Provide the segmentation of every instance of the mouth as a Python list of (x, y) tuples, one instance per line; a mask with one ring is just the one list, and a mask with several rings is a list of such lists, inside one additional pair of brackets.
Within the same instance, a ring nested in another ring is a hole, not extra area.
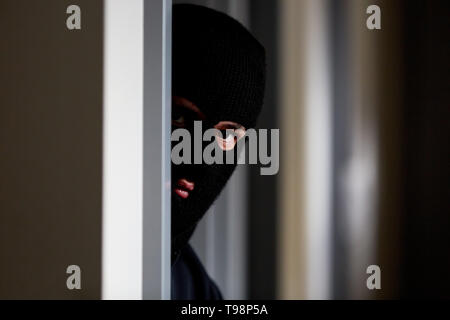
[(188, 198), (189, 194), (194, 190), (194, 183), (183, 178), (184, 179), (179, 179), (176, 184), (176, 185), (173, 190), (179, 196), (184, 199)]

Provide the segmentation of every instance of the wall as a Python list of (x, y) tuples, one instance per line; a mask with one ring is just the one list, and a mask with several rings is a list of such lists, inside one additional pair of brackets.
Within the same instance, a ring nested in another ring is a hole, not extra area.
[[(66, 28), (66, 8), (73, 2), (62, 0), (29, 1), (25, 0), (5, 0), (0, 3), (0, 28), (2, 35), (0, 45), (0, 285), (0, 298), (100, 298), (101, 253), (102, 137), (102, 48), (103, 2), (95, 0), (82, 0), (76, 1), (82, 8), (82, 30), (70, 31)], [(82, 272), (82, 290), (69, 291), (66, 287), (66, 267), (72, 264), (80, 265)]]

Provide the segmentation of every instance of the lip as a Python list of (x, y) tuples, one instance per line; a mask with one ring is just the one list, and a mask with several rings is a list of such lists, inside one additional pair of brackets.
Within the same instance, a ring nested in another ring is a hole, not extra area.
[(189, 192), (181, 189), (179, 188), (174, 188), (174, 192), (179, 196), (184, 199), (185, 199), (189, 196)]
[(194, 183), (187, 180), (183, 178), (184, 179), (179, 179), (176, 184), (176, 187), (174, 188), (174, 192), (179, 196), (184, 199), (185, 199), (189, 196), (190, 192), (194, 190)]
[(189, 181), (188, 180), (183, 178), (184, 179), (179, 179), (177, 182), (177, 186), (181, 188), (186, 189), (188, 191), (193, 191), (194, 189), (194, 183)]

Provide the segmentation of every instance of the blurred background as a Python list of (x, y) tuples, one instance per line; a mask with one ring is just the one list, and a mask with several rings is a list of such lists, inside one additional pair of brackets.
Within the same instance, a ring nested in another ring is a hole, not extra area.
[[(449, 70), (449, 6), (447, 1), (288, 0), (276, 1), (245, 0), (177, 1), (173, 3), (193, 3), (207, 6), (228, 13), (249, 28), (267, 49), (268, 77), (265, 103), (258, 128), (280, 128), (280, 173), (275, 176), (260, 176), (258, 166), (241, 166), (219, 199), (199, 227), (192, 242), (208, 270), (227, 298), (274, 299), (385, 299), (389, 298), (450, 297), (450, 271), (449, 142), (448, 118), (450, 105)], [(381, 272), (381, 290), (369, 290), (366, 285), (368, 265), (379, 265)], [(366, 26), (369, 5), (378, 5), (381, 10), (381, 30), (369, 30)]]

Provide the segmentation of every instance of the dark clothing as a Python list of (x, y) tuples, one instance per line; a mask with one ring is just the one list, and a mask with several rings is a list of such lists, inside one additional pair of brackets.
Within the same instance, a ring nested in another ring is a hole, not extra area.
[(189, 244), (182, 249), (172, 267), (172, 300), (223, 300), (222, 296), (217, 286), (209, 276), (195, 253)]

